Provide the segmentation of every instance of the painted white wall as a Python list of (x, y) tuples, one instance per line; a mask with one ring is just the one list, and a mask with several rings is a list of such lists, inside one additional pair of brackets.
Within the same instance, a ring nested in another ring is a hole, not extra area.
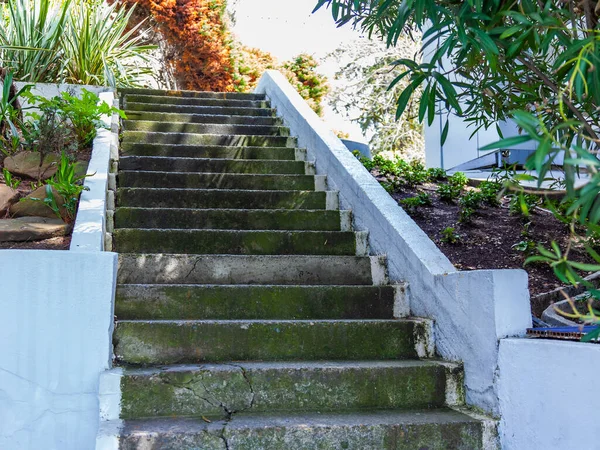
[[(104, 216), (106, 205), (106, 175), (114, 136), (107, 130), (99, 130), (99, 137), (94, 141), (90, 169), (98, 173), (85, 182), (91, 190), (84, 193), (76, 219), (71, 248), (78, 251), (26, 250), (0, 250), (0, 382), (0, 450), (93, 450), (99, 423), (99, 375), (111, 365), (114, 302), (117, 268), (117, 254), (102, 251)], [(37, 85), (35, 93), (52, 97), (67, 87), (52, 85)], [(95, 88), (108, 102), (114, 95), (107, 88)]]
[(500, 428), (503, 450), (543, 449), (548, 450), (600, 450), (600, 441), (598, 437), (598, 415), (597, 382), (600, 371), (600, 345), (537, 339), (504, 339), (500, 342), (499, 365), (499, 389), (502, 418)]
[(267, 96), (293, 134), (298, 137), (300, 146), (306, 147), (310, 158), (315, 159), (318, 173), (326, 173), (330, 189), (339, 189), (342, 207), (352, 209), (356, 228), (369, 231), (369, 243), (374, 254), (387, 254), (390, 282), (408, 282), (411, 310), (414, 315), (435, 319), (436, 351), (445, 359), (463, 362), (465, 367), (466, 402), (496, 415), (499, 411), (495, 380), (498, 352), (498, 340), (504, 337), (523, 335), (527, 327), (531, 326), (531, 314), (526, 272), (522, 270), (483, 270), (464, 272), (458, 271), (420, 228), (398, 205), (308, 106), (278, 71), (268, 71), (262, 76), (256, 91)]
[(86, 253), (65, 251), (0, 250), (0, 283), (2, 290), (0, 297), (0, 422), (0, 448), (8, 450), (84, 450), (93, 448), (99, 421), (98, 388), (100, 372), (108, 368), (112, 355), (113, 301), (117, 262), (117, 254), (101, 252)]

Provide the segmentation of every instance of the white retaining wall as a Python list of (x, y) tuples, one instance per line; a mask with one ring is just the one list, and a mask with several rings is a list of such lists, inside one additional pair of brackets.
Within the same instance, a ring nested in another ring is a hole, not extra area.
[(600, 450), (600, 441), (598, 437), (598, 415), (597, 382), (600, 371), (600, 345), (537, 339), (503, 339), (500, 344), (499, 363), (499, 389), (501, 418), (500, 431), (504, 450), (522, 450), (533, 449), (556, 450)]
[[(111, 145), (116, 143), (111, 132), (102, 129), (94, 142), (90, 170), (97, 173), (85, 181), (90, 190), (83, 193), (76, 219), (70, 251), (34, 250), (0, 250), (0, 420), (0, 450), (94, 450), (99, 421), (98, 385), (100, 373), (111, 367), (112, 352), (113, 308), (117, 268), (117, 254), (102, 251), (107, 172)], [(56, 85), (38, 86), (38, 91), (51, 96), (58, 92)], [(108, 102), (112, 103), (113, 93), (103, 94)]]
[(464, 363), (467, 402), (489, 413), (499, 414), (498, 396), (495, 378), (498, 361), (498, 343), (501, 338), (522, 335), (531, 324), (531, 316), (526, 272), (522, 270), (482, 270), (463, 272), (457, 270), (428, 237), (398, 205), (308, 106), (282, 75), (276, 71), (267, 71), (260, 80), (256, 92), (265, 93), (294, 136), (298, 137), (300, 146), (307, 148), (309, 157), (315, 159), (318, 173), (326, 173), (330, 189), (340, 190), (342, 207), (352, 209), (356, 228), (368, 230), (372, 254), (387, 254), (390, 279), (394, 282), (407, 281), (411, 310), (414, 315), (435, 319), (436, 352), (443, 358)]

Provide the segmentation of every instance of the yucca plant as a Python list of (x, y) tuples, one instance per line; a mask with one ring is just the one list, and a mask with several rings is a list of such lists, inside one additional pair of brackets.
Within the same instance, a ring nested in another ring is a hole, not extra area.
[(71, 0), (9, 0), (0, 6), (3, 22), (0, 28), (0, 64), (13, 72), (15, 79), (36, 82), (52, 81), (57, 82), (62, 81), (62, 73), (64, 69), (64, 62), (62, 48), (62, 40), (68, 21), (71, 4)]
[(115, 4), (110, 6), (100, 2), (87, 3), (83, 2), (73, 6), (68, 28), (64, 38), (64, 47), (66, 66), (66, 81), (70, 83), (118, 86), (138, 84), (142, 76), (150, 74), (147, 52), (157, 47), (143, 44), (143, 37), (139, 32), (142, 22), (130, 30), (126, 28), (135, 7), (129, 9)]

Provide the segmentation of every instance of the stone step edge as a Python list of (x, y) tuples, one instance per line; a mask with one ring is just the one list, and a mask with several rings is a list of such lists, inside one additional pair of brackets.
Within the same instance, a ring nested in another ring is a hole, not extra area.
[(373, 289), (389, 288), (393, 290), (393, 295), (394, 301), (392, 314), (394, 318), (403, 319), (410, 317), (410, 307), (407, 292), (408, 292), (406, 283), (380, 285), (338, 285), (334, 284), (324, 285), (313, 285), (309, 284), (295, 285), (269, 284), (263, 284), (259, 285), (253, 284), (237, 284), (233, 285), (211, 284), (163, 283), (165, 284), (149, 283), (118, 283), (116, 287), (117, 292), (121, 288), (154, 288), (158, 289), (163, 288), (172, 288), (176, 287), (192, 289), (213, 288), (229, 289), (233, 291), (242, 290), (245, 288), (260, 289), (275, 289), (279, 288), (286, 289), (290, 288), (306, 290), (308, 291), (313, 290), (327, 288), (348, 289), (346, 288)]
[[(245, 362), (174, 365), (167, 366), (129, 369), (118, 367), (106, 370), (100, 374), (98, 400), (99, 398), (100, 420), (104, 422), (109, 421), (119, 420), (121, 416), (121, 401), (122, 397), (121, 382), (122, 378), (127, 376), (144, 375), (150, 376), (167, 371), (191, 370), (209, 367), (219, 368), (220, 370), (247, 371), (256, 366), (266, 366), (286, 368), (307, 366), (316, 370), (327, 367), (331, 362), (324, 361), (320, 362)], [(444, 402), (445, 406), (450, 407), (465, 406), (464, 389), (464, 372), (462, 364), (432, 359), (428, 358), (418, 362), (443, 366), (446, 374), (445, 398)], [(359, 367), (363, 365), (366, 369), (371, 361), (335, 361), (338, 366)], [(392, 361), (399, 365), (410, 364), (414, 365), (415, 359), (406, 361)], [(374, 361), (378, 364), (383, 361)]]
[[(233, 195), (243, 193), (270, 193), (274, 191), (260, 189), (256, 190), (248, 189), (230, 189), (178, 188), (160, 188), (138, 187), (118, 187), (116, 190), (117, 196), (120, 191), (129, 190), (137, 190), (151, 192), (164, 191), (162, 192), (174, 194), (177, 193), (184, 194), (193, 191), (201, 191), (217, 193), (218, 192), (228, 192)], [(339, 191), (325, 190), (312, 191), (302, 190), (278, 190), (277, 192), (282, 194), (287, 193), (288, 194), (314, 192), (325, 192), (326, 196), (326, 204), (325, 210), (340, 210)]]
[[(132, 170), (124, 170), (117, 173), (136, 173), (153, 174), (157, 176), (162, 175), (177, 175), (181, 176), (200, 175), (212, 176), (225, 175), (229, 177), (244, 178), (267, 176), (277, 176), (278, 178), (299, 177), (314, 177), (314, 191), (318, 192), (327, 191), (327, 175), (299, 175), (277, 174), (252, 174), (234, 173), (208, 172), (186, 172), (164, 171), (154, 171)], [(267, 191), (269, 191), (264, 189), (220, 189), (222, 190)], [(273, 189), (273, 191), (290, 191), (294, 192), (294, 190), (283, 190)], [(197, 190), (208, 190), (210, 189), (191, 188)], [(123, 188), (132, 188), (128, 186), (123, 186)], [(173, 188), (176, 189), (184, 189), (182, 188)]]
[(314, 214), (329, 211), (338, 211), (340, 220), (340, 232), (346, 232), (353, 231), (352, 218), (352, 210), (326, 209), (285, 209), (279, 208), (265, 209), (267, 208), (259, 209), (241, 208), (237, 209), (233, 208), (173, 208), (151, 207), (119, 206), (114, 209), (114, 214), (118, 214), (120, 210), (134, 210), (136, 211), (147, 210), (158, 213), (161, 212), (167, 213), (180, 212), (186, 212), (190, 213), (197, 212), (215, 212), (235, 214), (242, 212), (251, 212), (258, 214), (271, 215), (281, 213), (288, 213), (291, 211), (302, 213), (306, 212), (310, 214)]
[(209, 98), (227, 98), (228, 96), (237, 97), (246, 97), (264, 99), (266, 95), (262, 94), (251, 93), (233, 92), (226, 92), (204, 91), (180, 89), (164, 89), (142, 88), (124, 88), (122, 87), (118, 89), (118, 95), (155, 95), (164, 96), (185, 97), (190, 96), (194, 98), (204, 98), (202, 97), (196, 97), (196, 95), (206, 96)]
[[(255, 119), (261, 116), (243, 115), (239, 115), (233, 116), (225, 114), (212, 114), (190, 113), (171, 112), (159, 111), (146, 111), (124, 110), (127, 120), (135, 121), (140, 120), (145, 121), (162, 122), (160, 121), (145, 119), (130, 118), (129, 115), (139, 115), (148, 114), (164, 116), (192, 116), (200, 118), (228, 118), (232, 117), (250, 120)], [(278, 123), (282, 123), (282, 118), (275, 116), (265, 116), (261, 118), (272, 120)], [(254, 109), (252, 108), (240, 108), (243, 109)], [(191, 123), (200, 123), (198, 122), (188, 122)], [(274, 125), (278, 127), (283, 125)], [(177, 121), (174, 123), (182, 123)], [(261, 108), (253, 108), (256, 109), (263, 109)]]
[[(181, 424), (180, 429), (196, 429), (200, 433), (209, 433), (222, 441), (222, 449), (229, 448), (226, 433), (251, 428), (266, 430), (273, 428), (277, 429), (285, 425), (293, 429), (305, 428), (306, 424), (324, 425), (328, 431), (332, 425), (342, 427), (375, 427), (379, 429), (388, 426), (393, 427), (412, 424), (430, 426), (434, 424), (452, 424), (461, 423), (456, 413), (466, 416), (462, 423), (480, 422), (482, 438), (479, 448), (486, 450), (500, 450), (498, 436), (498, 421), (465, 407), (450, 407), (431, 410), (410, 410), (406, 411), (390, 410), (380, 410), (344, 413), (334, 413), (320, 414), (316, 413), (280, 414), (236, 414), (232, 419), (207, 422), (200, 419), (178, 418), (150, 419), (101, 421), (96, 440), (96, 450), (116, 450), (120, 448), (121, 437), (127, 436), (127, 425), (133, 425), (135, 432), (161, 433), (160, 424), (169, 429), (174, 424)], [(144, 424), (151, 425), (151, 429), (145, 430)], [(310, 429), (316, 428), (310, 425)]]
[(161, 111), (160, 107), (172, 107), (176, 109), (189, 108), (196, 108), (196, 110), (206, 109), (229, 110), (235, 109), (239, 111), (248, 112), (266, 111), (269, 114), (261, 115), (263, 117), (271, 117), (276, 118), (276, 109), (268, 107), (240, 106), (204, 105), (160, 103), (152, 103), (132, 101), (127, 100), (124, 110), (128, 110), (128, 108), (132, 106), (143, 105), (148, 107), (148, 109), (140, 110), (134, 109), (130, 109), (131, 111), (142, 112), (156, 112), (158, 113), (169, 112), (173, 111)]

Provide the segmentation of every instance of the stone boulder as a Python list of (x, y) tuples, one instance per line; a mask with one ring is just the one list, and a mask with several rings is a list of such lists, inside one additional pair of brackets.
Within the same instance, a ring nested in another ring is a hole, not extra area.
[(35, 217), (22, 217), (15, 219), (8, 219), (0, 220), (0, 242), (17, 242), (41, 240), (59, 236), (64, 236), (69, 234), (71, 230), (71, 226), (65, 223), (61, 220), (57, 218)]
[(16, 202), (19, 196), (19, 192), (18, 191), (7, 186), (3, 184), (0, 184), (0, 216), (4, 215), (8, 210), (12, 204)]
[(10, 172), (15, 175), (28, 177), (36, 180), (39, 179), (45, 180), (51, 177), (56, 173), (58, 163), (60, 159), (57, 155), (51, 154), (46, 155), (40, 167), (41, 154), (37, 152), (22, 152), (4, 159), (4, 167)]
[[(10, 215), (14, 217), (35, 217), (58, 218), (51, 208), (42, 201), (33, 199), (42, 199), (46, 198), (46, 186), (41, 186), (19, 201), (10, 207)], [(66, 209), (62, 206), (64, 203), (64, 199), (53, 187), (53, 193), (60, 210), (61, 217), (66, 217)]]

